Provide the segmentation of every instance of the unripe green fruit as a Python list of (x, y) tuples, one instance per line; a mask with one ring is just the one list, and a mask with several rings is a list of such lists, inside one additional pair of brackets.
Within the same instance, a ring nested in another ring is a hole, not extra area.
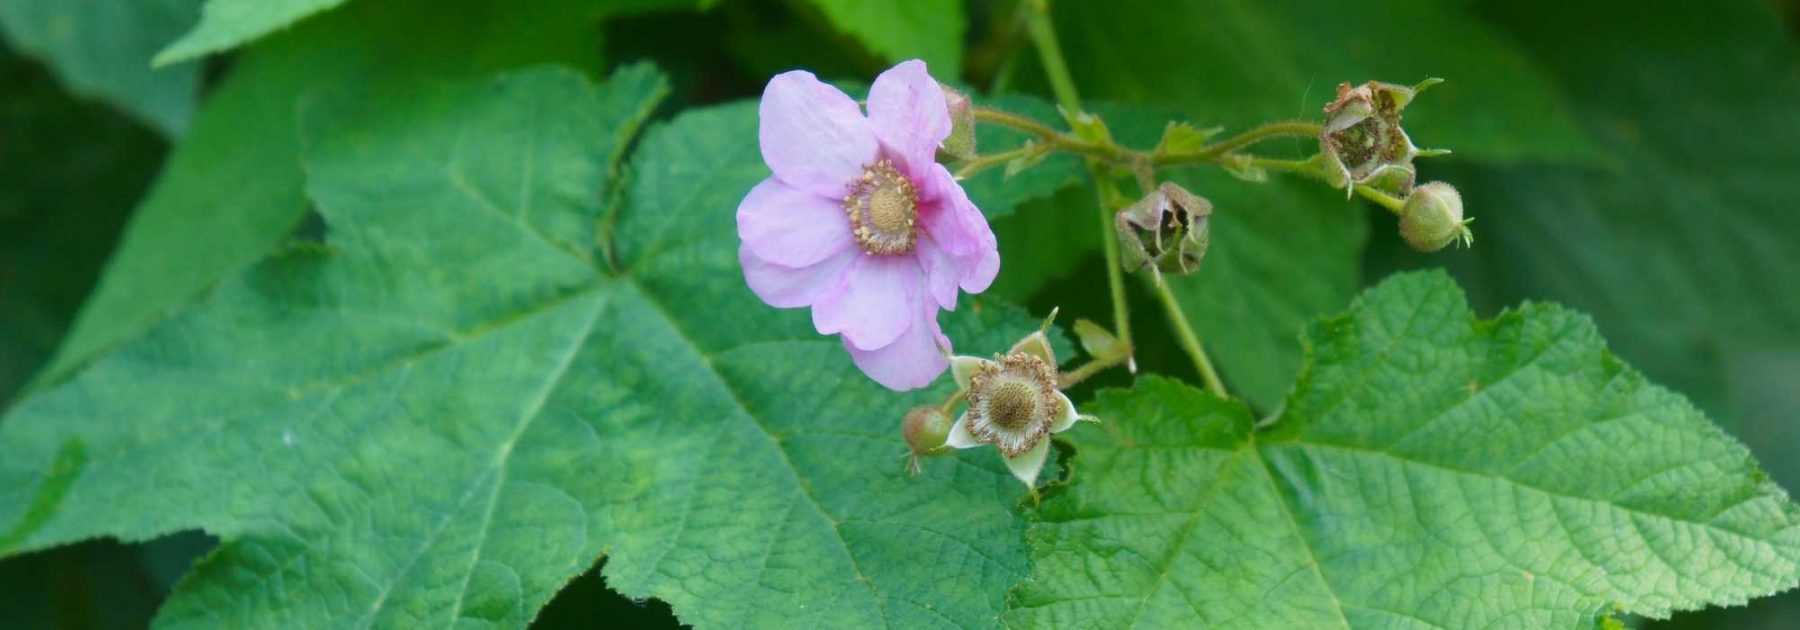
[(1460, 239), (1468, 240), (1468, 231), (1463, 216), (1463, 203), (1457, 190), (1447, 183), (1434, 181), (1418, 186), (1407, 198), (1401, 214), (1399, 225), (1401, 234), (1406, 242), (1413, 248), (1422, 252), (1434, 252)]
[(902, 431), (909, 448), (914, 455), (932, 455), (941, 452), (945, 447), (952, 425), (952, 420), (939, 408), (932, 406), (921, 406), (910, 410), (904, 417)]

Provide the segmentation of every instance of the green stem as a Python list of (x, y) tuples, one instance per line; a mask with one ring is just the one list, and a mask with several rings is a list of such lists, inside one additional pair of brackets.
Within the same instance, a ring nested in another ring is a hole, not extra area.
[(1296, 120), (1266, 123), (1221, 141), (1209, 144), (1191, 152), (1161, 154), (1154, 156), (1157, 164), (1170, 165), (1203, 162), (1216, 162), (1227, 154), (1266, 140), (1285, 137), (1317, 138), (1322, 129), (1321, 124)]
[[(1118, 242), (1112, 237), (1114, 211), (1106, 193), (1107, 177), (1092, 159), (1086, 165), (1089, 178), (1093, 183), (1097, 198), (1097, 209), (1106, 268), (1114, 313), (1115, 337), (1131, 348), (1129, 313)], [(1056, 38), (1047, 0), (1031, 0), (1032, 9), (1027, 16), (1027, 28), (1058, 101), (1069, 118), (1082, 112), (1080, 100)], [(1092, 157), (1117, 161), (1124, 150), (1114, 144), (1099, 153), (1087, 153)], [(1052, 136), (1038, 135), (1047, 138), (1067, 136), (1046, 127)], [(1101, 146), (1070, 137), (1071, 142), (1097, 147)], [(1127, 365), (1134, 365), (1127, 354)]]
[(1106, 369), (1125, 363), (1130, 353), (1120, 353), (1118, 356), (1101, 359), (1097, 358), (1071, 371), (1062, 373), (1058, 380), (1058, 388), (1065, 390), (1078, 384), (1090, 377)]
[(1102, 186), (1103, 176), (1090, 167), (1090, 178), (1094, 181), (1103, 251), (1114, 314), (1115, 338), (1128, 347), (1135, 348), (1131, 335), (1128, 303), (1124, 284), (1123, 269), (1118, 241), (1114, 236), (1114, 211)]
[(1054, 93), (1066, 116), (1073, 116), (1083, 111), (1079, 97), (1061, 51), (1050, 15), (1049, 0), (1031, 0), (1031, 10), (1027, 16), (1027, 30), (1039, 53), (1041, 61)]
[(1028, 143), (1017, 148), (999, 153), (977, 156), (963, 163), (955, 172), (955, 176), (959, 179), (967, 178), (993, 167), (1008, 163), (1017, 159), (1031, 157), (1035, 154), (1051, 150), (1045, 145)]
[(1354, 192), (1364, 198), (1382, 206), (1398, 216), (1404, 214), (1405, 201), (1373, 187), (1365, 186), (1354, 186)]
[(1151, 269), (1151, 283), (1174, 327), (1178, 341), (1193, 361), (1207, 389), (1222, 398), (1229, 398), (1229, 395), (1198, 338), (1175, 297), (1160, 272)]

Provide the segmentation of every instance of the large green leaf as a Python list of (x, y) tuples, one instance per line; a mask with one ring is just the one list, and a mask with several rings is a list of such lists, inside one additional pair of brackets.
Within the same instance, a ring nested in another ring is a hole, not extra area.
[(100, 282), (39, 384), (60, 379), (100, 352), (133, 338), (224, 277), (256, 261), (287, 240), (308, 209), (302, 186), (296, 114), (305, 93), (344, 86), (424, 84), (522, 64), (554, 60), (589, 68), (597, 64), (590, 8), (584, 0), (544, 0), (527, 4), (469, 0), (449, 4), (427, 0), (392, 0), (356, 4), (279, 36), (247, 52), (212, 95), (186, 141), (178, 147), (158, 181), (138, 209)]
[[(1023, 524), (1013, 508), (1024, 491), (989, 451), (932, 461), (920, 480), (905, 477), (896, 424), (907, 407), (942, 396), (944, 387), (906, 397), (886, 391), (856, 372), (837, 340), (814, 335), (805, 313), (766, 308), (742, 285), (730, 208), (766, 171), (757, 152), (753, 103), (690, 112), (643, 138), (613, 224), (611, 249), (594, 246), (605, 200), (616, 198), (615, 163), (662, 89), (661, 77), (639, 66), (597, 88), (568, 72), (542, 69), (471, 84), (320, 96), (305, 108), (307, 191), (327, 224), (324, 245), (295, 247), (228, 279), (203, 300), (57, 386), (25, 400), (0, 427), (0, 546), (14, 553), (102, 535), (134, 541), (194, 527), (221, 537), (223, 545), (190, 573), (159, 615), (162, 626), (524, 625), (558, 588), (606, 554), (608, 582), (628, 595), (668, 600), (683, 619), (700, 625), (961, 626), (989, 624), (1000, 613), (1006, 588), (1024, 575)], [(951, 335), (974, 352), (993, 351), (1037, 325), (1014, 308), (969, 304), (946, 322)]]
[[(1800, 121), (1793, 104), (1800, 102), (1800, 52), (1762, 2), (1658, 3), (1647, 9), (1616, 10), (1603, 4), (1531, 2), (1495, 6), (1493, 14), (1576, 95), (1580, 119), (1618, 163), (1612, 170), (1534, 166), (1503, 169), (1458, 169), (1446, 176), (1460, 186), (1477, 220), (1477, 251), (1459, 271), (1484, 285), (1484, 304), (1534, 296), (1559, 300), (1591, 312), (1624, 356), (1710, 410), (1777, 465), (1773, 471), (1784, 483), (1800, 483), (1794, 440), (1786, 431), (1800, 410), (1790, 395), (1800, 349), (1800, 296), (1791, 279), (1800, 275), (1800, 189), (1793, 174), (1800, 171)], [(1780, 416), (1780, 422), (1758, 421), (1753, 416)]]
[(203, 8), (199, 23), (155, 55), (154, 61), (158, 66), (189, 60), (209, 54), (234, 48), (313, 15), (342, 5), (347, 0), (207, 0)]
[(1547, 159), (1590, 162), (1598, 158), (1582, 128), (1575, 123), (1560, 87), (1507, 34), (1478, 18), (1469, 3), (1432, 0), (1371, 0), (1355, 2), (1117, 0), (1108, 2), (1059, 2), (1054, 8), (1073, 74), (1087, 97), (1177, 107), (1203, 124), (1238, 128), (1280, 118), (1317, 118), (1340, 82), (1358, 83), (1372, 79), (1406, 84), (1433, 76), (1451, 81), (1428, 92), (1405, 116), (1414, 140), (1424, 146), (1452, 148), (1461, 155), (1494, 160)]
[(187, 128), (198, 94), (200, 68), (194, 63), (152, 70), (150, 64), (151, 54), (193, 20), (199, 11), (199, 0), (0, 0), (0, 28), (13, 46), (46, 62), (74, 92), (107, 101), (140, 119), (168, 137), (181, 136)]
[(809, 0), (838, 28), (855, 37), (880, 57), (895, 62), (913, 58), (923, 59), (937, 76), (948, 79), (959, 75), (963, 50), (962, 40), (966, 25), (963, 3), (958, 0), (915, 0), (904, 2), (868, 2), (860, 0)]
[(1309, 364), (1280, 418), (1259, 430), (1245, 408), (1171, 381), (1149, 377), (1129, 391), (1108, 391), (1087, 409), (1106, 419), (1102, 427), (1073, 432), (1075, 474), (1068, 488), (1045, 502), (1030, 533), (1034, 573), (1014, 594), (1008, 625), (1071, 627), (1245, 627), (1586, 628), (1615, 609), (1656, 616), (1707, 605), (1731, 604), (1792, 587), (1800, 576), (1800, 509), (1758, 470), (1750, 454), (1677, 395), (1653, 385), (1609, 353), (1588, 318), (1559, 307), (1532, 303), (1488, 321), (1474, 320), (1459, 289), (1442, 273), (1399, 275), (1365, 294), (1347, 314), (1311, 328)]

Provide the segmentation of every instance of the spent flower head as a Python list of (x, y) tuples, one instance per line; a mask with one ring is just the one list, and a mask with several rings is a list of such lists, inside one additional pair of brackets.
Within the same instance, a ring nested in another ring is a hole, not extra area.
[(1049, 435), (1067, 430), (1082, 418), (1071, 401), (1058, 388), (1057, 364), (1047, 336), (1041, 330), (1022, 339), (1005, 354), (991, 359), (968, 356), (951, 357), (952, 372), (958, 384), (966, 392), (967, 408), (951, 427), (946, 444), (959, 449), (995, 445), (1012, 474), (1028, 486), (1033, 486), (1046, 460), (1050, 445)]
[(945, 369), (948, 344), (935, 319), (939, 309), (955, 309), (959, 289), (977, 294), (991, 285), (999, 266), (996, 240), (983, 216), (935, 155), (953, 128), (945, 94), (921, 61), (912, 60), (883, 72), (871, 86), (866, 115), (850, 97), (805, 71), (789, 71), (771, 79), (760, 102), (760, 148), (772, 175), (753, 188), (738, 206), (739, 257), (748, 285), (765, 303), (782, 308), (811, 307), (814, 326), (820, 334), (839, 334), (858, 368), (890, 389), (905, 390), (925, 386)]
[(1441, 155), (1448, 151), (1422, 151), (1413, 144), (1401, 125), (1402, 111), (1421, 91), (1439, 83), (1441, 79), (1428, 79), (1412, 87), (1373, 81), (1354, 87), (1347, 83), (1338, 85), (1336, 98), (1324, 107), (1325, 121), (1320, 136), (1320, 147), (1335, 185), (1344, 186), (1348, 192), (1355, 184), (1372, 185), (1403, 195), (1410, 193), (1417, 174), (1412, 163), (1415, 157)]
[(1116, 235), (1121, 242), (1122, 266), (1133, 272), (1149, 265), (1160, 271), (1186, 275), (1196, 271), (1210, 243), (1209, 219), (1212, 209), (1210, 202), (1171, 182), (1164, 182), (1144, 198), (1118, 213), (1115, 218)]

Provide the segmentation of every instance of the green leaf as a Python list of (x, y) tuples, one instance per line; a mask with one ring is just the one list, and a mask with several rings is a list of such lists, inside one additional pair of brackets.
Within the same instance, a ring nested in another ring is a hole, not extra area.
[(1559, 86), (1508, 34), (1483, 21), (1470, 3), (1423, 0), (1369, 0), (1355, 3), (1171, 2), (1163, 0), (1123, 0), (1104, 2), (1061, 2), (1053, 8), (1073, 76), (1087, 98), (1177, 107), (1198, 125), (1223, 125), (1234, 131), (1279, 118), (1317, 119), (1339, 83), (1381, 80), (1408, 85), (1434, 75), (1450, 82), (1431, 90), (1406, 111), (1407, 129), (1421, 146), (1453, 148), (1461, 157), (1510, 161), (1535, 159), (1593, 163), (1599, 158), (1583, 129), (1576, 124)]
[(1030, 532), (1034, 574), (1015, 591), (1006, 622), (1014, 627), (1480, 627), (1589, 628), (1617, 609), (1652, 617), (1707, 605), (1732, 604), (1793, 587), (1800, 572), (1800, 509), (1759, 471), (1749, 453), (1679, 396), (1653, 385), (1608, 352), (1588, 319), (1558, 306), (1530, 304), (1487, 321), (1474, 320), (1459, 289), (1442, 273), (1399, 275), (1365, 294), (1347, 313), (1310, 329), (1310, 363), (1279, 420), (1259, 431), (1245, 408), (1164, 378), (1143, 378), (1132, 391), (1107, 391), (1088, 409), (1106, 422), (1071, 433), (1076, 474), (1063, 492), (1046, 500)]
[(356, 4), (280, 35), (247, 52), (212, 94), (188, 138), (174, 152), (160, 177), (136, 212), (98, 287), (82, 310), (52, 364), (36, 379), (39, 386), (64, 378), (94, 356), (134, 338), (206, 289), (268, 254), (289, 239), (309, 207), (303, 194), (296, 115), (305, 94), (353, 85), (417, 85), (545, 60), (594, 65), (594, 32), (585, 0), (560, 0), (527, 8), (481, 1), (446, 3), (427, 0), (391, 0)]
[(199, 0), (4, 0), (0, 2), (0, 28), (14, 47), (43, 61), (52, 68), (71, 91), (111, 103), (169, 137), (182, 137), (193, 114), (198, 94), (200, 68), (194, 64), (152, 69), (148, 63), (155, 50), (175, 35), (199, 13)]
[(199, 23), (155, 55), (154, 64), (160, 66), (198, 58), (213, 53), (231, 49), (293, 24), (313, 15), (342, 5), (346, 0), (206, 0)]
[(1748, 391), (1761, 373), (1793, 383), (1796, 362), (1773, 359), (1777, 355), (1800, 356), (1800, 296), (1790, 279), (1799, 275), (1800, 193), (1792, 174), (1800, 171), (1800, 123), (1792, 107), (1800, 98), (1800, 50), (1763, 3), (1657, 4), (1624, 20), (1594, 21), (1626, 10), (1600, 3), (1511, 3), (1491, 13), (1575, 95), (1580, 119), (1616, 163), (1613, 169), (1577, 169), (1530, 166), (1502, 169), (1452, 169), (1444, 178), (1457, 184), (1475, 221), (1476, 250), (1455, 258), (1463, 277), (1480, 282), (1479, 303), (1492, 304), (1528, 296), (1559, 300), (1591, 312), (1622, 355), (1654, 377), (1687, 394), (1757, 448), (1783, 483), (1800, 483), (1796, 442), (1785, 431), (1800, 410), (1784, 386)]
[[(612, 223), (612, 249), (594, 247), (606, 200), (618, 198), (617, 161), (664, 87), (658, 74), (635, 66), (596, 88), (566, 70), (535, 70), (481, 82), (323, 95), (303, 108), (307, 190), (327, 226), (325, 244), (295, 247), (228, 279), (201, 301), (57, 387), (25, 400), (0, 426), (0, 518), (9, 554), (105, 535), (132, 541), (198, 527), (224, 540), (179, 586), (157, 620), (163, 626), (524, 625), (557, 589), (606, 554), (608, 583), (630, 596), (663, 598), (686, 621), (700, 625), (986, 625), (1000, 613), (1006, 588), (1024, 575), (1023, 523), (1013, 508), (1025, 493), (990, 450), (932, 460), (919, 480), (906, 477), (896, 426), (907, 407), (941, 399), (947, 384), (911, 396), (889, 393), (855, 371), (839, 341), (815, 335), (805, 312), (768, 309), (743, 285), (730, 209), (767, 172), (757, 151), (753, 102), (691, 112), (643, 137)], [(946, 321), (949, 333), (973, 353), (997, 350), (1038, 326), (1034, 317), (992, 303), (966, 306)]]
[(963, 47), (962, 40), (966, 25), (962, 2), (958, 0), (915, 0), (904, 2), (868, 2), (860, 0), (810, 0), (837, 28), (855, 37), (875, 53), (891, 63), (918, 57), (925, 61), (935, 76), (951, 80), (960, 74)]

